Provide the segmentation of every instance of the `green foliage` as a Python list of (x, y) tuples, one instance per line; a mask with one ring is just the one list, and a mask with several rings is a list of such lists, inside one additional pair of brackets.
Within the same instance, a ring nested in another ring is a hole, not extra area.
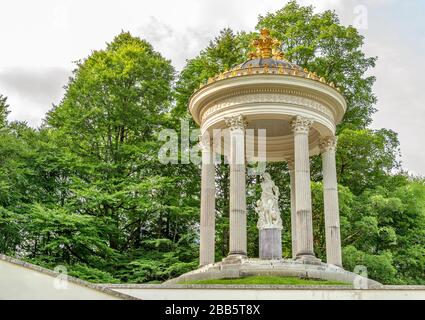
[(396, 268), (393, 265), (393, 258), (391, 253), (387, 251), (382, 253), (378, 255), (374, 255), (363, 252), (358, 250), (353, 246), (346, 246), (343, 250), (343, 257), (345, 266), (349, 268), (350, 270), (354, 270), (356, 265), (363, 265), (367, 267), (368, 275), (371, 278), (383, 283), (393, 283), (396, 281), (395, 276), (397, 272)]
[(0, 94), (0, 130), (4, 128), (7, 124), (7, 117), (10, 112), (8, 109), (9, 105), (7, 103), (7, 98)]
[(70, 266), (69, 275), (91, 282), (98, 283), (119, 283), (119, 280), (115, 278), (109, 273), (83, 264), (78, 263)]
[[(424, 224), (425, 216), (424, 204), (425, 187), (423, 182), (410, 182), (393, 190), (389, 190), (382, 187), (366, 191), (360, 196), (351, 195), (350, 207), (341, 206), (341, 217), (342, 239), (344, 247), (343, 254), (343, 259), (345, 267), (351, 270), (358, 264), (367, 266), (370, 277), (385, 283), (424, 283), (425, 243)], [(340, 195), (342, 190), (349, 191), (340, 187)]]
[(359, 130), (343, 129), (338, 136), (337, 170), (339, 182), (344, 185), (349, 186), (352, 191), (357, 194), (361, 193), (365, 189), (373, 188), (387, 184), (387, 188), (393, 186), (395, 181), (390, 174), (400, 168), (399, 157), (399, 142), (397, 136), (393, 131), (384, 129), (372, 131), (368, 129)]

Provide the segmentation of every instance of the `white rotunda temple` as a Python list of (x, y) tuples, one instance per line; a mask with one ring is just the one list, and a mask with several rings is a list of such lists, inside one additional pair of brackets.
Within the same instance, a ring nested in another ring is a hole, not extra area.
[[(208, 80), (190, 97), (189, 110), (201, 130), (203, 147), (202, 164), (200, 236), (200, 269), (182, 276), (186, 279), (197, 278), (225, 277), (224, 270), (237, 270), (238, 274), (252, 274), (254, 269), (266, 271), (271, 262), (266, 263), (261, 259), (248, 259), (247, 254), (246, 163), (258, 161), (277, 162), (287, 161), (290, 170), (291, 188), (291, 214), (292, 260), (280, 260), (281, 256), (274, 260), (272, 269), (282, 275), (306, 274), (307, 269), (313, 277), (334, 280), (353, 279), (353, 274), (342, 269), (340, 230), (335, 153), (336, 145), (335, 127), (342, 119), (346, 110), (346, 103), (338, 88), (321, 77), (286, 60), (283, 54), (278, 50), (279, 42), (273, 39), (268, 30), (263, 29), (254, 44), (256, 51), (250, 54), (249, 60)], [(230, 168), (230, 245), (228, 257), (221, 262), (215, 263), (215, 175), (214, 154), (222, 154), (227, 157)], [(325, 219), (327, 262), (323, 263), (315, 257), (313, 243), (312, 210), (310, 178), (310, 157), (321, 153), (323, 166), (324, 211)], [(219, 139), (215, 139), (216, 132), (224, 132)], [(269, 234), (263, 239), (276, 239)], [(262, 137), (258, 134), (262, 129), (266, 135)], [(250, 129), (254, 134), (246, 134)], [(256, 155), (253, 150), (260, 150)], [(224, 135), (224, 143), (220, 142)]]

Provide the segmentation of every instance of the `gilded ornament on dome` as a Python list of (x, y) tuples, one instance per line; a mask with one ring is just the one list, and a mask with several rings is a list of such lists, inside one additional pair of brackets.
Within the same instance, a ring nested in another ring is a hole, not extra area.
[(278, 72), (279, 74), (283, 74), (284, 73), (284, 69), (282, 65), (279, 65), (278, 68)]
[(270, 35), (270, 31), (267, 29), (262, 29), (258, 38), (252, 41), (251, 46), (254, 47), (252, 51), (248, 53), (248, 57), (250, 60), (260, 58), (272, 58), (278, 60), (284, 60), (285, 58), (283, 53), (279, 50), (281, 43), (278, 39), (273, 39)]

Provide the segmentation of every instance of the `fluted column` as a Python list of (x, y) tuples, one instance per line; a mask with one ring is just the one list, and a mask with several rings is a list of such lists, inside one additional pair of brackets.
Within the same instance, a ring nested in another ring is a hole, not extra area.
[(296, 258), (308, 262), (314, 262), (317, 260), (314, 256), (313, 243), (312, 213), (310, 175), (309, 150), (309, 143), (308, 139), (309, 135), (309, 131), (312, 124), (311, 120), (297, 115), (291, 123), (294, 135), (294, 154), (295, 176), (295, 199), (296, 221), (296, 235), (297, 239), (296, 250)]
[(287, 162), (289, 170), (290, 176), (290, 189), (291, 217), (291, 232), (292, 254), (292, 258), (295, 259), (296, 257), (296, 245), (297, 241), (296, 236), (297, 233), (296, 228), (296, 219), (295, 198), (295, 172), (294, 161), (292, 160), (288, 160)]
[(326, 249), (327, 263), (336, 265), (342, 267), (340, 229), (338, 195), (336, 169), (336, 159), (335, 161), (336, 145), (337, 139), (332, 135), (321, 140), (320, 147), (322, 155), (323, 184), (324, 196), (325, 236), (326, 234)]
[(213, 158), (214, 153), (211, 145), (211, 141), (209, 135), (205, 135), (201, 141), (202, 154), (201, 181), (201, 206), (200, 229), (200, 267), (215, 262), (215, 168)]
[(229, 161), (230, 169), (230, 249), (229, 256), (247, 256), (247, 240), (246, 195), (245, 159), (245, 131), (246, 123), (244, 117), (241, 115), (225, 118), (226, 125), (229, 127), (230, 143), (230, 157)]

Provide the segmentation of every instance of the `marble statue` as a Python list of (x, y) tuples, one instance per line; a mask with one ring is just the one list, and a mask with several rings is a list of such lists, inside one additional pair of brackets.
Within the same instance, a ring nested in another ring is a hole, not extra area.
[(278, 201), (280, 193), (278, 188), (272, 180), (269, 173), (263, 173), (262, 178), (261, 186), (262, 190), (261, 198), (257, 201), (255, 209), (259, 217), (258, 219), (257, 226), (259, 229), (270, 228), (282, 228), (282, 221), (280, 215), (280, 211), (278, 205)]

